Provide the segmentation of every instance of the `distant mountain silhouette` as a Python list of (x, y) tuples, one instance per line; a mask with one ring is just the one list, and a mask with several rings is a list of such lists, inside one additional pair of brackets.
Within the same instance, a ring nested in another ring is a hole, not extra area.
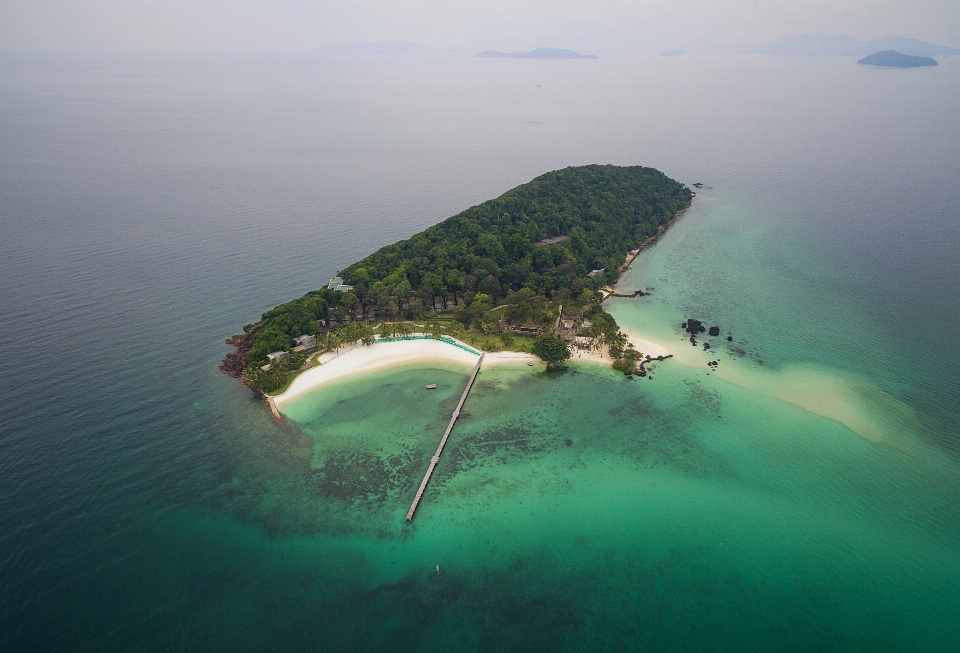
[(436, 51), (418, 43), (401, 41), (395, 42), (375, 41), (369, 42), (352, 41), (328, 45), (309, 50), (311, 53), (334, 54), (369, 53), (427, 53)]
[(930, 57), (951, 54), (960, 54), (960, 50), (938, 45), (917, 39), (895, 36), (888, 36), (872, 41), (860, 41), (846, 34), (839, 36), (830, 36), (819, 33), (783, 36), (754, 47), (751, 51), (767, 54), (800, 55), (831, 55), (862, 56), (884, 50), (895, 50), (909, 55)]
[(930, 57), (914, 56), (903, 54), (894, 50), (885, 50), (868, 56), (858, 61), (858, 64), (884, 67), (905, 68), (932, 66), (937, 66), (938, 62), (934, 59)]
[(486, 51), (478, 53), (476, 57), (495, 57), (518, 58), (551, 59), (598, 59), (598, 55), (583, 54), (567, 49), (557, 49), (542, 47), (529, 52), (515, 52), (509, 53), (494, 51)]
[(678, 56), (685, 55), (683, 51), (675, 49), (666, 49), (661, 52), (659, 56)]

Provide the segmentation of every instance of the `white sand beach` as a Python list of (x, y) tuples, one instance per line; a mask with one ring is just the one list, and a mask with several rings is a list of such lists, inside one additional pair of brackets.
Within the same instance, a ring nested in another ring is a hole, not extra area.
[[(628, 337), (628, 341), (633, 344), (636, 350), (645, 356), (649, 356), (654, 359), (659, 356), (667, 356), (671, 354), (670, 350), (665, 346), (654, 341), (647, 336), (627, 331), (622, 328), (622, 332)], [(571, 352), (571, 361), (585, 361), (612, 365), (613, 361), (607, 352), (602, 353), (590, 350), (583, 350), (573, 349)]]
[[(273, 397), (274, 404), (279, 408), (284, 403), (324, 385), (353, 376), (410, 364), (434, 361), (439, 362), (462, 364), (466, 372), (476, 364), (479, 356), (447, 342), (427, 338), (425, 339), (379, 342), (366, 347), (358, 343), (341, 348), (339, 352), (328, 352), (319, 357), (319, 365), (307, 370), (298, 376), (284, 393)], [(505, 365), (533, 363), (538, 366), (544, 366), (539, 358), (529, 353), (508, 351), (485, 353), (483, 368)], [(630, 333), (629, 338), (639, 352), (653, 357), (670, 354), (666, 347)], [(608, 354), (574, 350), (571, 360), (610, 365), (612, 361)]]
[(425, 339), (384, 342), (376, 342), (370, 346), (354, 345), (341, 348), (340, 352), (324, 353), (319, 359), (320, 365), (304, 372), (298, 376), (284, 393), (273, 398), (278, 407), (290, 400), (323, 385), (352, 376), (414, 363), (433, 361), (459, 363), (467, 370), (475, 366), (479, 356), (446, 342), (430, 339)]

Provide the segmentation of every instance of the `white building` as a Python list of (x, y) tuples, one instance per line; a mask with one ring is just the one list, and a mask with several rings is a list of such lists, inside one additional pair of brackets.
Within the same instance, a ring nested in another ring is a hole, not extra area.
[(344, 292), (352, 290), (354, 287), (343, 283), (343, 279), (338, 276), (330, 279), (327, 285), (328, 289), (338, 290)]

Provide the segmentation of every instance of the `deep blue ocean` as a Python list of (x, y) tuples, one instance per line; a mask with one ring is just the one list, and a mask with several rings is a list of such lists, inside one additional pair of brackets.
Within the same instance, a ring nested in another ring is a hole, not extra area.
[[(619, 56), (570, 61), (479, 59), (458, 55), (0, 54), (0, 639), (0, 651), (591, 651), (948, 651), (960, 640), (960, 58), (945, 58), (931, 69), (880, 70), (843, 58), (745, 55)], [(552, 169), (591, 163), (652, 166), (687, 184), (704, 183), (688, 213), (630, 268), (621, 286), (654, 289), (650, 297), (609, 303), (621, 325), (684, 348), (678, 322), (697, 315), (735, 333), (740, 354), (723, 352), (717, 375), (688, 354), (660, 365), (650, 383), (582, 365), (550, 378), (519, 369), (492, 374), (471, 394), (470, 418), (457, 428), (413, 526), (401, 521), (463, 380), (456, 370), (411, 368), (345, 384), (312, 398), (280, 426), (248, 390), (216, 371), (228, 338), (269, 308), (319, 286), (350, 262)], [(427, 379), (447, 380), (451, 389), (425, 398), (404, 390)]]

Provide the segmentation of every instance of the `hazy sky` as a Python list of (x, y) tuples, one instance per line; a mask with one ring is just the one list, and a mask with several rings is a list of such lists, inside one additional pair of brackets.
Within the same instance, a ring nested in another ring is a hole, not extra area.
[(864, 41), (891, 34), (914, 37), (960, 48), (960, 0), (944, 1), (757, 0), (585, 1), (471, 0), (314, 1), (298, 0), (0, 0), (0, 49), (110, 49), (299, 50), (350, 40), (407, 40), (438, 48), (519, 49), (547, 46), (598, 51), (692, 46), (708, 42), (757, 44), (780, 35), (819, 31), (829, 34), (847, 33)]

